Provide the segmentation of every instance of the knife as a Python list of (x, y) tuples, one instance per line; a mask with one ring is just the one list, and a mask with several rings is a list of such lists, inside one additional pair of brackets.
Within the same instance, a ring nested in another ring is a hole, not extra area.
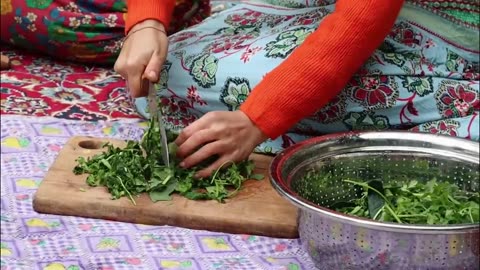
[(162, 114), (160, 109), (158, 108), (158, 104), (156, 95), (156, 91), (153, 83), (145, 79), (143, 82), (143, 86), (148, 86), (148, 100), (150, 117), (152, 118), (156, 117), (159, 126), (161, 139), (161, 146), (162, 160), (166, 166), (170, 166), (169, 153), (168, 144), (165, 127), (164, 127)]

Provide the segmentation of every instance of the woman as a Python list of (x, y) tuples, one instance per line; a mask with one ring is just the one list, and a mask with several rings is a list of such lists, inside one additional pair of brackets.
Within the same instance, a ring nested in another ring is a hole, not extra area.
[[(256, 5), (239, 5), (167, 38), (165, 31), (171, 20), (181, 18), (178, 14), (173, 17), (174, 0), (150, 1), (129, 0), (125, 31), (128, 35), (114, 68), (128, 81), (132, 96), (141, 97), (146, 95), (139, 86), (142, 77), (156, 82), (164, 109), (166, 123), (170, 129), (183, 129), (177, 140), (179, 156), (183, 158), (183, 166), (189, 167), (215, 154), (221, 157), (209, 167), (198, 174), (205, 177), (227, 160), (237, 161), (245, 158), (254, 150), (265, 153), (276, 152), (289, 145), (312, 136), (349, 130), (365, 130), (406, 129), (445, 134), (478, 140), (479, 82), (478, 20), (479, 4), (475, 1), (442, 1), (441, 5), (427, 1), (402, 1), (362, 0), (316, 1), (313, 5), (307, 0), (271, 0), (278, 6)], [(137, 109), (147, 117), (145, 98), (137, 98)]]
[[(137, 97), (146, 95), (139, 87), (141, 78), (159, 82), (159, 89), (169, 126), (173, 128), (184, 128), (177, 140), (179, 157), (184, 158), (182, 166), (189, 167), (215, 154), (221, 157), (209, 167), (200, 172), (198, 176), (206, 176), (228, 160), (238, 161), (246, 158), (258, 144), (260, 152), (275, 151), (310, 136), (353, 129), (411, 129), (419, 131), (431, 131), (478, 140), (479, 83), (478, 48), (478, 3), (473, 1), (456, 9), (458, 1), (445, 2), (440, 10), (432, 3), (373, 0), (337, 0), (335, 6), (323, 2), (319, 7), (296, 9), (242, 5), (226, 11), (196, 26), (171, 36), (169, 50), (164, 25), (168, 26), (173, 0), (163, 2), (128, 0), (129, 16), (127, 20), (127, 38), (115, 66), (116, 70), (128, 80), (132, 95)], [(137, 102), (141, 110), (146, 108), (145, 102)], [(309, 1), (300, 1), (295, 4), (306, 6)]]

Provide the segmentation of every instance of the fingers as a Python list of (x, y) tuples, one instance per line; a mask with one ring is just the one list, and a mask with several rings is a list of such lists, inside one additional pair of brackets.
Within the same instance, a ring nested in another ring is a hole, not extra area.
[(228, 163), (233, 162), (233, 161), (229, 159), (229, 156), (223, 156), (217, 160), (216, 161), (206, 168), (201, 170), (196, 173), (195, 177), (200, 178), (205, 178), (210, 176), (214, 173), (213, 172), (221, 168), (227, 167), (228, 165)]
[(208, 123), (208, 119), (206, 120), (205, 121), (207, 115), (205, 115), (188, 126), (181, 131), (181, 132), (176, 139), (175, 142), (180, 147), (183, 143), (197, 132), (206, 128)]
[(216, 142), (209, 143), (205, 145), (195, 152), (189, 156), (184, 159), (180, 164), (181, 167), (187, 168), (191, 167), (214, 155), (222, 153), (222, 148), (226, 148), (225, 147), (221, 141), (214, 141)]
[(177, 156), (181, 158), (189, 156), (192, 153), (196, 150), (202, 145), (208, 143), (209, 143), (216, 139), (216, 133), (214, 132), (210, 129), (204, 129), (196, 132), (181, 144), (177, 149)]
[(151, 57), (145, 69), (144, 76), (146, 78), (150, 81), (156, 83), (154, 82), (158, 82), (161, 69), (165, 61), (164, 57), (161, 56), (165, 54), (163, 54), (156, 52), (154, 52)]
[(124, 78), (126, 78), (125, 65), (124, 61), (125, 57), (124, 55), (124, 51), (122, 50), (117, 59), (114, 65), (114, 68), (115, 72), (116, 72)]
[(126, 81), (128, 89), (132, 97), (135, 98), (145, 96), (148, 94), (148, 88), (142, 87), (142, 75), (144, 71), (145, 66), (141, 64), (141, 61), (131, 60), (131, 58), (123, 57), (119, 57), (114, 66), (114, 70), (122, 76)]
[(129, 88), (130, 93), (134, 98), (146, 96), (148, 95), (148, 87), (143, 87), (142, 82), (143, 78), (145, 78), (152, 82), (157, 82), (159, 78), (159, 74), (162, 66), (165, 60), (157, 53), (153, 53), (146, 67), (142, 63), (141, 59), (134, 60), (130, 60), (134, 58), (129, 58), (124, 64), (120, 63), (116, 64), (116, 71), (123, 76), (127, 80), (127, 84)]
[(165, 61), (168, 49), (168, 38), (162, 30), (163, 26), (156, 21), (148, 20), (138, 24), (132, 28), (139, 27), (143, 30), (134, 35), (135, 31), (130, 34), (125, 41), (119, 56), (115, 64), (114, 69), (127, 80), (130, 95), (134, 98), (148, 96), (148, 87), (142, 87), (142, 80), (146, 79), (154, 83), (158, 81), (161, 69)]
[(152, 58), (151, 55), (134, 55), (130, 54), (128, 48), (124, 47), (117, 60), (114, 66), (114, 70), (119, 74), (126, 80), (128, 89), (132, 97), (134, 98), (146, 96), (148, 93), (148, 87), (143, 87), (142, 82), (145, 69), (146, 65), (146, 61), (141, 59), (148, 59)]
[(134, 98), (147, 96), (148, 94), (148, 88), (144, 87), (143, 88), (141, 73), (132, 71), (131, 73), (127, 73), (127, 83), (131, 96)]

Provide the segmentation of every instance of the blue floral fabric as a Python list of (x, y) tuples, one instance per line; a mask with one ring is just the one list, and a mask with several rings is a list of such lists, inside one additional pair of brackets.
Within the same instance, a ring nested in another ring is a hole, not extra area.
[[(479, 90), (479, 53), (475, 39), (468, 38), (477, 30), (461, 25), (452, 28), (452, 22), (412, 5), (407, 4), (385, 41), (351, 80), (344, 90), (326, 106), (313, 115), (303, 120), (282, 136), (274, 140), (269, 140), (259, 146), (257, 151), (265, 153), (275, 153), (292, 144), (310, 137), (329, 133), (353, 130), (373, 130), (404, 129), (456, 136), (475, 140), (479, 140), (479, 125), (478, 114), (480, 109)], [(294, 9), (262, 4), (241, 4), (221, 12), (199, 24), (171, 36), (168, 59), (163, 69), (161, 79), (157, 86), (167, 125), (172, 129), (182, 128), (212, 110), (237, 110), (264, 75), (276, 67), (318, 27), (324, 17), (333, 12), (334, 4), (320, 3), (324, 6)], [(148, 117), (145, 99), (138, 99), (136, 103), (138, 111)], [(437, 33), (434, 28), (443, 26), (456, 31)]]

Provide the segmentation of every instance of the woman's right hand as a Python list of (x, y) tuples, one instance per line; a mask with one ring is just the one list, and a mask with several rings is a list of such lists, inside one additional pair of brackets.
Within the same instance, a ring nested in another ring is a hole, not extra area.
[(135, 98), (146, 96), (148, 89), (142, 89), (142, 80), (147, 79), (152, 82), (158, 82), (160, 72), (166, 58), (168, 47), (168, 39), (163, 24), (155, 20), (145, 20), (131, 28), (128, 38), (125, 41), (114, 67), (115, 71), (126, 79), (131, 96)]

